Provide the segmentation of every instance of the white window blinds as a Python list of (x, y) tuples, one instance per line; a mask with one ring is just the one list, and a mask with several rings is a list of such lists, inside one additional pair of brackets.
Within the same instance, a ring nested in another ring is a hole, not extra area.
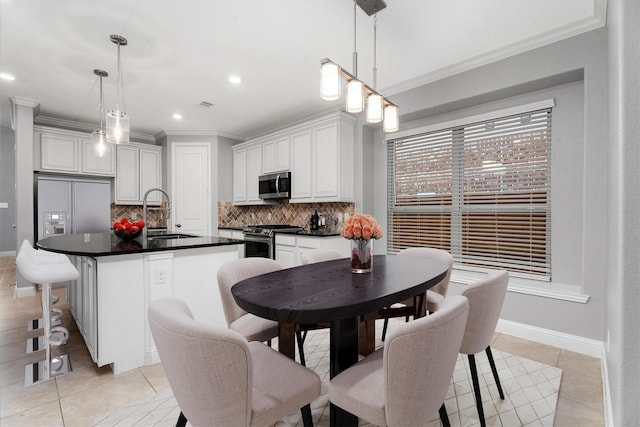
[(513, 274), (549, 280), (551, 273), (550, 238), (551, 232), (550, 211), (551, 107), (467, 124), (457, 124), (453, 127), (405, 136), (388, 142), (388, 253), (395, 253), (404, 248), (421, 246), (441, 248), (451, 252), (458, 266), (472, 268), (496, 268), (509, 269)]

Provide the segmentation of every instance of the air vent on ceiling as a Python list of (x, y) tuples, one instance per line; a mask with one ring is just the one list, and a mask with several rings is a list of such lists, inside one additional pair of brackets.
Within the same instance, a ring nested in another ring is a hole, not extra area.
[(209, 108), (215, 105), (211, 103), (206, 101), (202, 101), (199, 105), (204, 108)]

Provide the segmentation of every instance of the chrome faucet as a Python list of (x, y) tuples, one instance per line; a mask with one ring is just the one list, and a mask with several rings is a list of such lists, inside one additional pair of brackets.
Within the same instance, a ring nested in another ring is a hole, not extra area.
[(165, 191), (160, 188), (152, 188), (147, 190), (144, 194), (143, 199), (143, 219), (145, 226), (143, 229), (143, 236), (146, 240), (147, 236), (147, 199), (149, 194), (154, 191), (158, 191), (162, 193), (166, 197), (167, 203), (167, 213), (166, 220), (170, 219), (171, 209), (171, 203), (169, 195)]

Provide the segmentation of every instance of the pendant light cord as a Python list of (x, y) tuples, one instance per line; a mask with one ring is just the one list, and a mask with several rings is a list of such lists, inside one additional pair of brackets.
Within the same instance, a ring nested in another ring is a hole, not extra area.
[(358, 58), (356, 42), (356, 14), (357, 10), (356, 7), (357, 5), (356, 0), (354, 0), (354, 42), (353, 63), (353, 74), (356, 79), (357, 79), (358, 75)]
[(100, 80), (100, 131), (104, 133), (103, 122), (104, 115), (103, 92), (103, 80), (102, 82), (103, 77), (101, 75), (99, 76)]
[(374, 10), (374, 37), (373, 44), (374, 48), (373, 57), (373, 89), (377, 91), (377, 10)]

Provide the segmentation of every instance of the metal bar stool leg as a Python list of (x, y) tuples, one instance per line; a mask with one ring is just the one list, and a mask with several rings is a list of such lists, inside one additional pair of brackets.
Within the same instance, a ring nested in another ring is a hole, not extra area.
[(481, 427), (486, 427), (486, 423), (485, 419), (484, 414), (480, 389), (478, 375), (474, 355), (468, 355), (469, 363), (471, 371), (473, 385), (477, 408)]

